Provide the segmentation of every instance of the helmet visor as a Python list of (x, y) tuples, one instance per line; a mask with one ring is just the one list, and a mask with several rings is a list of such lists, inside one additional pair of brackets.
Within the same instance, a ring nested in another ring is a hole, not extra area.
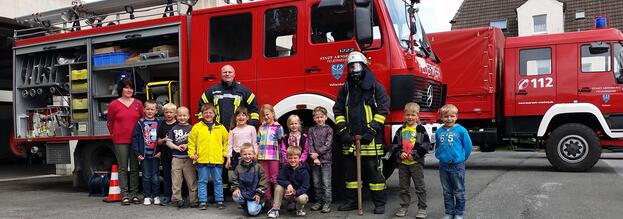
[(363, 71), (363, 64), (359, 62), (354, 62), (356, 63), (350, 63), (349, 66), (349, 72), (359, 72)]

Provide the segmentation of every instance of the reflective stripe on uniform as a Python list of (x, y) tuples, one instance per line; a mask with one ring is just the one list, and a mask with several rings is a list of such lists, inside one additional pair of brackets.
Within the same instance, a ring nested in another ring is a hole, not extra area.
[(381, 124), (384, 124), (385, 118), (385, 116), (379, 114), (375, 114), (374, 116), (374, 120)]
[(240, 105), (241, 99), (237, 97), (234, 99), (234, 107), (233, 111), (235, 112)]
[(373, 118), (373, 116), (371, 108), (369, 105), (364, 105), (365, 112), (366, 116), (366, 122), (369, 123)]
[(337, 116), (336, 119), (336, 124), (345, 123), (346, 121), (344, 116)]
[(369, 183), (369, 187), (371, 191), (381, 191), (385, 189), (385, 183)]
[(204, 92), (201, 97), (202, 100), (204, 104), (209, 102), (206, 95), (205, 94)]
[(251, 93), (251, 94), (246, 101), (248, 105), (252, 105), (251, 104), (255, 97), (254, 93)]
[(224, 182), (223, 187), (223, 189), (228, 189), (230, 187), (229, 184), (225, 184)]
[(251, 120), (259, 120), (259, 114), (254, 112), (250, 114)]
[(346, 189), (357, 189), (357, 181), (352, 181), (354, 182), (345, 182), (346, 186)]

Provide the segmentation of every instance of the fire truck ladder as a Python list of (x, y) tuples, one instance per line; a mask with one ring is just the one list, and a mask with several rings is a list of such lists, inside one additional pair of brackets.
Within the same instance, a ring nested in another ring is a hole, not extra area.
[[(129, 1), (125, 0), (101, 0), (84, 4), (81, 0), (74, 0), (71, 6), (63, 8), (42, 12), (37, 12), (30, 15), (15, 18), (17, 22), (32, 27), (27, 29), (17, 30), (14, 33), (15, 39), (22, 39), (80, 30), (83, 28), (95, 28), (100, 27), (105, 23), (109, 25), (119, 24), (123, 21), (133, 20), (137, 18), (150, 17), (161, 15), (165, 17), (169, 16), (180, 15), (182, 6), (187, 6), (187, 14), (192, 13), (192, 8), (197, 2), (197, 0), (133, 0)], [(158, 13), (158, 9), (164, 10)], [(115, 18), (107, 18), (110, 16)], [(134, 15), (138, 13), (141, 15)]]

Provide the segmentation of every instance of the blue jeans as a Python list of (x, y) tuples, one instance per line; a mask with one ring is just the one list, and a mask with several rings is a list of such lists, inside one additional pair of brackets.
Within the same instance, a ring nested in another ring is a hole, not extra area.
[(158, 173), (159, 163), (159, 159), (155, 158), (146, 158), (142, 161), (143, 179), (143, 192), (145, 198), (153, 198), (159, 196), (159, 177)]
[(164, 189), (163, 193), (163, 197), (168, 200), (170, 200), (172, 195), (172, 182), (171, 175), (172, 165), (171, 160), (162, 160), (163, 174), (163, 179), (164, 177), (163, 183)]
[(235, 202), (242, 204), (246, 204), (246, 210), (250, 216), (255, 216), (259, 215), (262, 209), (263, 205), (263, 203), (258, 203), (253, 200), (245, 200), (245, 199), (242, 195), (238, 195), (238, 196), (233, 198)]
[(465, 205), (466, 201), (465, 196), (465, 189), (464, 185), (465, 175), (465, 162), (458, 164), (450, 164), (440, 163), (439, 168), (440, 180), (442, 185), (443, 191), (445, 211), (446, 215), (464, 215)]
[(207, 189), (208, 178), (211, 177), (213, 181), (214, 185), (215, 201), (220, 202), (224, 202), (223, 186), (223, 182), (221, 177), (223, 165), (207, 164), (197, 164), (198, 176), (198, 198), (200, 203), (207, 203), (208, 198)]
[(322, 164), (319, 166), (313, 164), (312, 171), (313, 183), (316, 195), (316, 201), (319, 203), (325, 203), (330, 204), (332, 201), (331, 177), (332, 171), (332, 167), (330, 163), (326, 164)]

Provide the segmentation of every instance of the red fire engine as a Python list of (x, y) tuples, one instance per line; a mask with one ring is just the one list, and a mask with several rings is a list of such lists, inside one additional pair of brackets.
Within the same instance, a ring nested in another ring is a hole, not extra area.
[(588, 31), (506, 38), (498, 28), (477, 28), (432, 34), (428, 36), (435, 50), (439, 54), (444, 75), (444, 81), (448, 86), (447, 102), (458, 106), (461, 124), (469, 130), (475, 145), (481, 146), (481, 151), (493, 151), (501, 141), (509, 142), (515, 149), (544, 147), (550, 163), (561, 171), (584, 171), (590, 168), (599, 160), (602, 148), (623, 147), (623, 64), (622, 33), (616, 29), (600, 29)]
[[(45, 154), (47, 162), (74, 173), (76, 182), (89, 178), (96, 170), (107, 170), (116, 162), (106, 124), (106, 110), (109, 102), (115, 98), (114, 84), (121, 77), (131, 77), (137, 85), (137, 97), (141, 99), (153, 99), (162, 104), (169, 102), (189, 106), (194, 113), (201, 94), (207, 88), (220, 81), (220, 68), (225, 64), (230, 64), (237, 70), (236, 79), (254, 91), (260, 104), (273, 104), (281, 123), (290, 114), (295, 113), (302, 117), (305, 124), (313, 124), (311, 110), (318, 105), (331, 110), (338, 90), (345, 80), (345, 58), (350, 51), (362, 50), (369, 59), (369, 65), (392, 98), (392, 112), (386, 121), (386, 134), (389, 139), (391, 127), (402, 120), (402, 108), (407, 101), (415, 101), (422, 105), (421, 119), (430, 123), (437, 119), (437, 110), (442, 105), (444, 96), (440, 72), (417, 15), (417, 10), (405, 10), (420, 2), (415, 0), (408, 4), (401, 0), (356, 0), (352, 1), (314, 0), (280, 0), (258, 1), (193, 11), (183, 15), (185, 5), (192, 5), (192, 1), (172, 1), (167, 5), (157, 5), (163, 1), (145, 0), (122, 1), (112, 0), (91, 3), (27, 16), (18, 19), (38, 26), (32, 29), (16, 32), (17, 43), (14, 52), (14, 96), (15, 138), (16, 146), (25, 148), (35, 154)], [(166, 10), (155, 12), (160, 18), (129, 22), (133, 19), (139, 20), (145, 8)]]

